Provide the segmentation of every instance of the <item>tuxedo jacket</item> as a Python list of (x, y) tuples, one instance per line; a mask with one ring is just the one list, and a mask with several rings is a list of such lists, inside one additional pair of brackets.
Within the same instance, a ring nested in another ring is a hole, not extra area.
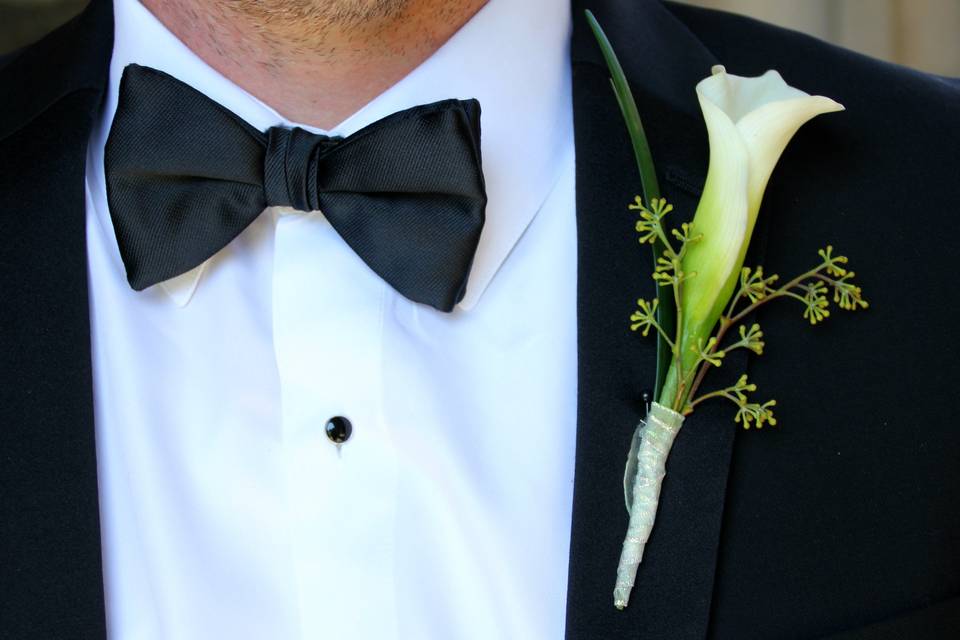
[[(960, 82), (887, 64), (746, 18), (652, 0), (574, 0), (572, 55), (578, 254), (578, 428), (566, 622), (567, 640), (645, 639), (960, 638), (960, 456), (957, 261), (960, 242)], [(0, 638), (104, 638), (105, 631), (89, 332), (84, 190), (86, 145), (104, 93), (112, 44), (112, 8), (108, 0), (95, 0), (79, 18), (7, 60), (0, 72), (0, 551)], [(638, 243), (627, 204), (640, 189), (630, 143), (601, 57), (582, 15), (592, 8), (617, 50), (640, 107), (664, 192), (680, 212), (693, 212), (704, 181), (709, 149), (693, 86), (720, 62), (736, 75), (756, 75), (774, 67), (794, 86), (839, 100), (848, 110), (816, 119), (797, 134), (769, 182), (747, 262), (786, 276), (817, 264), (817, 249), (829, 243), (849, 257), (871, 307), (852, 314), (836, 310), (825, 323), (812, 328), (789, 301), (768, 305), (755, 315), (769, 341), (764, 356), (730, 356), (718, 373), (731, 377), (747, 371), (764, 396), (778, 399), (779, 424), (745, 432), (733, 422), (730, 405), (702, 404), (677, 437), (668, 465), (658, 516), (628, 609), (615, 611), (611, 593), (627, 518), (621, 488), (626, 453), (654, 370), (655, 345), (627, 328), (637, 297), (653, 297), (650, 249)]]

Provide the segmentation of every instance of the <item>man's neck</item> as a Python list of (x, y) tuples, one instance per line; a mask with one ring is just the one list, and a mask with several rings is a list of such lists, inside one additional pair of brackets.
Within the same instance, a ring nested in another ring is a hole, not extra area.
[(334, 127), (413, 70), (439, 48), (485, 4), (488, 0), (141, 0), (164, 25), (210, 66), (290, 120), (324, 129)]

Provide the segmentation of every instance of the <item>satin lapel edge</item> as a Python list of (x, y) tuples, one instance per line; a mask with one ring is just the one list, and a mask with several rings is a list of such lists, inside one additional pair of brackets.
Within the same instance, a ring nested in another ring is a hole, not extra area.
[(0, 252), (0, 291), (4, 300), (3, 345), (0, 356), (5, 382), (0, 397), (0, 439), (4, 453), (2, 526), (3, 601), (0, 605), (0, 636), (24, 638), (69, 637), (98, 638), (106, 635), (93, 403), (86, 248), (84, 179), (87, 140), (105, 88), (113, 36), (112, 6), (108, 0), (94, 0), (81, 15), (17, 56), (0, 71), (0, 86), (15, 89), (1, 105), (0, 148), (6, 168), (0, 202), (4, 202), (0, 216), (14, 236)]
[[(600, 54), (583, 20), (583, 9), (591, 8), (613, 42), (638, 101), (665, 195), (682, 211), (692, 215), (707, 168), (706, 136), (693, 85), (709, 74), (715, 58), (692, 33), (659, 2), (618, 3), (614, 0), (574, 0), (573, 73), (578, 251), (578, 424), (566, 624), (567, 640), (622, 638), (690, 639), (707, 637), (725, 494), (736, 430), (725, 407), (700, 409), (679, 434), (670, 458), (656, 525), (638, 575), (630, 606), (622, 613), (613, 607), (612, 589), (627, 517), (622, 494), (622, 475), (632, 430), (643, 414), (641, 391), (649, 387), (654, 365), (654, 343), (628, 331), (628, 318), (638, 297), (653, 297), (649, 249), (638, 245), (627, 204), (638, 191), (635, 165), (627, 136)], [(740, 361), (725, 369), (743, 369), (746, 361)]]

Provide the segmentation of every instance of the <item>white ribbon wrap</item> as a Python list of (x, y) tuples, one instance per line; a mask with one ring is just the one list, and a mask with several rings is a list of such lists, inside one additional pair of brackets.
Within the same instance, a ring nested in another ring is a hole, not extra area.
[(654, 524), (667, 459), (674, 440), (684, 421), (684, 416), (653, 401), (645, 421), (641, 425), (640, 442), (637, 454), (637, 472), (633, 482), (632, 499), (629, 522), (617, 571), (617, 577), (614, 593), (614, 603), (619, 610), (626, 607), (645, 548)]

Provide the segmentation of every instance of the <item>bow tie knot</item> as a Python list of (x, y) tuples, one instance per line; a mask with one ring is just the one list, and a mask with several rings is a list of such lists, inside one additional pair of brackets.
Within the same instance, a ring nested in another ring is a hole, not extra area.
[(314, 134), (299, 128), (271, 127), (267, 132), (267, 146), (264, 162), (264, 194), (267, 206), (288, 206), (300, 211), (314, 211), (320, 208), (317, 196), (317, 157), (326, 150), (336, 145), (342, 138)]

